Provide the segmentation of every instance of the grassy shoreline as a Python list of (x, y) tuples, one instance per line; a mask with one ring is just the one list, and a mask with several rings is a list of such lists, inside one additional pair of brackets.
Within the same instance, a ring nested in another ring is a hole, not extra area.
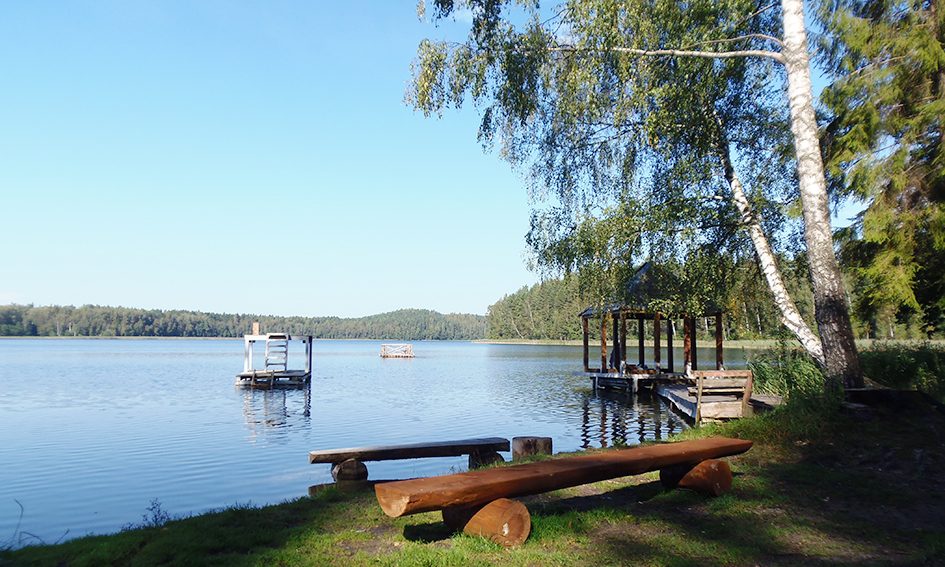
[(32, 566), (205, 565), (484, 565), (532, 566), (659, 565), (936, 565), (945, 555), (945, 416), (931, 405), (918, 402), (904, 408), (896, 405), (879, 407), (871, 421), (859, 421), (818, 404), (795, 403), (772, 413), (684, 432), (677, 439), (722, 435), (755, 440), (755, 445), (749, 453), (728, 459), (736, 475), (732, 492), (718, 499), (684, 491), (664, 492), (655, 473), (612, 480), (523, 499), (532, 514), (533, 533), (521, 548), (507, 550), (478, 538), (450, 532), (436, 512), (393, 519), (382, 514), (371, 489), (347, 494), (331, 487), (295, 501), (259, 508), (237, 508), (166, 522), (152, 516), (149, 525), (111, 535), (85, 537), (55, 545), (0, 551), (0, 565)]

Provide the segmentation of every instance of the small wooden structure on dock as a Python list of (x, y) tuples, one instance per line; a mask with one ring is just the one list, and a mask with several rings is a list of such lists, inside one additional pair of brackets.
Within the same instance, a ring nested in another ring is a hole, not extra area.
[(382, 348), (380, 356), (383, 358), (412, 358), (415, 356), (411, 344), (382, 344)]
[[(281, 386), (301, 386), (309, 383), (311, 378), (312, 364), (312, 335), (294, 336), (284, 333), (268, 333), (244, 335), (245, 347), (243, 372), (237, 374), (236, 385), (257, 388), (269, 388)], [(301, 370), (288, 369), (288, 355), (289, 341), (299, 340), (303, 343), (305, 350), (304, 358), (305, 362), (305, 368)], [(254, 369), (253, 356), (254, 344), (258, 341), (265, 341), (266, 347), (264, 369)]]
[[(721, 310), (712, 310), (699, 316), (715, 319), (715, 366), (713, 370), (699, 371), (696, 353), (696, 316), (686, 313), (665, 313), (645, 309), (641, 300), (639, 306), (615, 305), (599, 309), (589, 308), (581, 313), (583, 337), (583, 372), (571, 373), (591, 378), (595, 389), (599, 387), (628, 389), (635, 394), (642, 388), (651, 389), (670, 402), (680, 411), (696, 421), (736, 418), (749, 414), (752, 389), (752, 373), (746, 370), (730, 371), (724, 368)], [(656, 281), (649, 273), (649, 263), (638, 270), (631, 285), (630, 293), (637, 296), (653, 294)], [(591, 367), (590, 328), (594, 320), (600, 320), (600, 367)], [(627, 359), (628, 328), (636, 321), (638, 359), (634, 365)], [(678, 372), (673, 349), (677, 321), (682, 321), (683, 360)], [(647, 367), (645, 357), (645, 331), (647, 325), (652, 325), (653, 367)], [(663, 332), (666, 336), (666, 360), (662, 358)], [(608, 342), (608, 327), (612, 327), (611, 340)]]

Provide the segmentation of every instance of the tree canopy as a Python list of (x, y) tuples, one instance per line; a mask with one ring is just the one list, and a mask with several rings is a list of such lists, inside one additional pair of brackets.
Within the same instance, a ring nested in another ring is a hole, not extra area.
[[(472, 11), (471, 33), (465, 42), (422, 42), (406, 99), (429, 116), (471, 100), (483, 113), (478, 137), (487, 148), (498, 142), (503, 157), (527, 172), (536, 206), (528, 239), (540, 268), (579, 273), (583, 289), (603, 301), (619, 300), (634, 263), (644, 258), (680, 262), (696, 274), (716, 274), (722, 255), (744, 253), (750, 242), (785, 323), (835, 380), (857, 386), (860, 375), (842, 280), (833, 248), (826, 190), (812, 101), (807, 45), (801, 0), (783, 0), (780, 5), (741, 0), (615, 2), (608, 0), (569, 0), (547, 11), (531, 0), (433, 0), (434, 18), (445, 18), (460, 8)], [(809, 328), (784, 285), (776, 260), (776, 250), (802, 228), (810, 268), (819, 338)], [(708, 299), (694, 292), (685, 299), (695, 305)], [(791, 214), (804, 216), (794, 229), (788, 219)]]
[(866, 318), (875, 318), (883, 311), (902, 316), (911, 311), (920, 313), (928, 334), (945, 327), (945, 132), (945, 13), (939, 0), (879, 1), (835, 0), (822, 3), (820, 15), (827, 33), (821, 38), (823, 61), (835, 79), (821, 97), (830, 119), (824, 134), (835, 196), (855, 199), (866, 207), (843, 237), (842, 254), (854, 277), (854, 284), (860, 297), (858, 309)]

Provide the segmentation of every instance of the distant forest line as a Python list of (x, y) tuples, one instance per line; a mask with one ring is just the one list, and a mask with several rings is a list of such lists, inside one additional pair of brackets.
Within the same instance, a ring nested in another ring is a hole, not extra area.
[[(323, 339), (423, 340), (580, 340), (582, 336), (579, 315), (589, 305), (581, 295), (577, 277), (550, 279), (505, 296), (489, 306), (485, 316), (466, 314), (442, 314), (431, 310), (407, 309), (359, 318), (317, 317), (311, 318), (209, 313), (179, 310), (150, 310), (86, 305), (81, 307), (14, 305), (0, 306), (0, 336), (189, 337), (238, 337), (251, 332), (253, 322), (260, 322), (262, 332), (285, 332), (310, 335)], [(723, 332), (725, 340), (775, 339), (786, 335), (755, 262), (744, 261), (736, 266), (725, 296), (719, 298), (723, 308)], [(856, 337), (860, 339), (923, 339), (944, 338), (941, 329), (932, 334), (923, 329), (919, 315), (903, 311), (881, 317), (855, 309), (851, 314)], [(805, 281), (807, 269), (803, 262), (785, 260), (784, 281), (792, 292), (802, 315), (813, 323), (813, 297)], [(715, 332), (710, 321), (698, 320), (698, 339), (712, 340)]]
[(18, 305), (0, 306), (0, 336), (60, 337), (239, 337), (252, 332), (253, 322), (260, 322), (260, 332), (285, 332), (302, 335), (311, 335), (319, 339), (430, 340), (472, 340), (485, 338), (488, 324), (485, 316), (466, 314), (442, 314), (431, 310), (407, 309), (359, 318), (317, 317), (311, 318), (209, 313), (179, 310), (153, 310), (87, 305), (79, 307)]

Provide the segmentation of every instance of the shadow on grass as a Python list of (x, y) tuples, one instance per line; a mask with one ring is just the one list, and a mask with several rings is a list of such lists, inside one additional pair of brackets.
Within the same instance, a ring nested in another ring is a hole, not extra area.
[(410, 541), (418, 543), (432, 543), (449, 539), (454, 535), (454, 531), (444, 523), (440, 522), (433, 522), (424, 524), (415, 524), (404, 526), (403, 533), (404, 538)]
[[(567, 532), (586, 540), (581, 558), (588, 564), (633, 564), (679, 566), (734, 565), (945, 565), (945, 502), (942, 473), (942, 451), (928, 449), (935, 438), (925, 438), (914, 426), (899, 430), (877, 423), (848, 438), (829, 441), (817, 446), (805, 445), (797, 461), (777, 462), (732, 458), (737, 471), (732, 493), (715, 498), (683, 490), (665, 491), (657, 480), (594, 495), (530, 504), (535, 527), (533, 543), (550, 542)], [(892, 435), (883, 443), (876, 442), (879, 428)], [(888, 446), (888, 439), (900, 441), (894, 451)]]

